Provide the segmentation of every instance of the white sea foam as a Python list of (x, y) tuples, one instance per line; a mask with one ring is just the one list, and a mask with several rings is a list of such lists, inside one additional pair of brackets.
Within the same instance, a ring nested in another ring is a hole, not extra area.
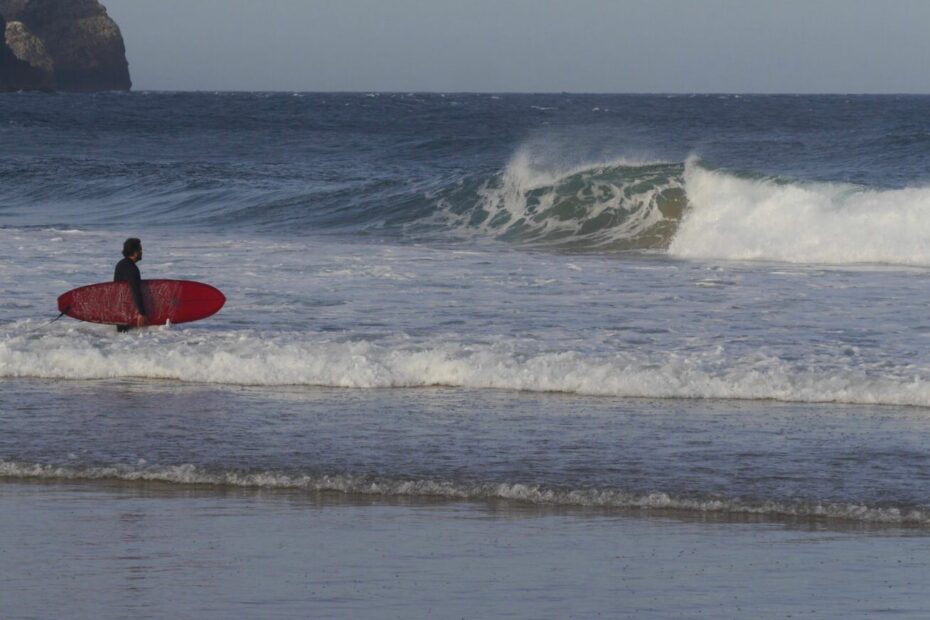
[(393, 343), (328, 340), (322, 336), (292, 333), (224, 332), (203, 333), (192, 330), (152, 330), (121, 339), (107, 329), (80, 326), (34, 332), (15, 325), (4, 328), (8, 335), (0, 336), (0, 376), (84, 380), (129, 377), (223, 384), (268, 386), (293, 385), (357, 388), (406, 388), (436, 386), (566, 393), (597, 396), (660, 398), (765, 399), (794, 402), (828, 402), (930, 406), (930, 383), (925, 372), (909, 366), (900, 370), (881, 368), (870, 374), (861, 368), (832, 365), (818, 369), (807, 362), (796, 366), (777, 357), (760, 354), (729, 359), (718, 351), (645, 355), (631, 350), (608, 354), (522, 350), (520, 342), (503, 340), (495, 344), (470, 344), (439, 339), (412, 343), (399, 336)]
[(743, 178), (724, 172), (706, 170), (691, 158), (685, 168), (685, 186), (690, 209), (670, 244), (669, 254), (686, 258), (717, 258), (741, 260), (769, 260), (802, 263), (847, 264), (854, 263), (878, 263), (912, 265), (930, 265), (930, 188), (918, 187), (893, 190), (868, 189), (840, 183), (798, 183)]
[(461, 483), (445, 480), (376, 477), (347, 474), (307, 474), (272, 471), (209, 470), (189, 464), (167, 466), (127, 465), (87, 466), (29, 463), (0, 460), (0, 478), (45, 480), (159, 482), (172, 484), (327, 492), (388, 497), (416, 497), (474, 501), (511, 500), (536, 505), (675, 511), (681, 512), (831, 519), (874, 523), (920, 525), (930, 524), (930, 516), (926, 509), (914, 507), (876, 506), (840, 502), (773, 500), (749, 501), (719, 497), (684, 497), (659, 491), (639, 493), (613, 489), (585, 488), (581, 489), (553, 488), (538, 485), (500, 482), (478, 483)]

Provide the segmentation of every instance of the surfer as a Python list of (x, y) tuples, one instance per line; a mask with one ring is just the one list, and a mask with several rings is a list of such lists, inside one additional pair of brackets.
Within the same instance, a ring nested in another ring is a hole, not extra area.
[(122, 253), (124, 257), (116, 266), (114, 276), (114, 282), (128, 282), (137, 312), (134, 325), (117, 325), (118, 332), (124, 332), (136, 327), (141, 327), (147, 324), (145, 309), (141, 286), (141, 275), (136, 263), (142, 259), (143, 252), (140, 238), (129, 238), (124, 243)]

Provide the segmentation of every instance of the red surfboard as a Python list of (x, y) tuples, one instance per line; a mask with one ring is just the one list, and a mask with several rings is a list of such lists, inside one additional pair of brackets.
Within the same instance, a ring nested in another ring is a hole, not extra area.
[[(142, 291), (148, 325), (165, 325), (169, 320), (172, 324), (194, 321), (208, 317), (220, 310), (226, 301), (225, 296), (217, 289), (209, 285), (192, 281), (157, 279), (153, 280), (142, 280)], [(136, 310), (128, 282), (107, 282), (77, 288), (62, 294), (58, 299), (59, 311), (78, 320), (104, 324), (129, 325), (134, 323)]]

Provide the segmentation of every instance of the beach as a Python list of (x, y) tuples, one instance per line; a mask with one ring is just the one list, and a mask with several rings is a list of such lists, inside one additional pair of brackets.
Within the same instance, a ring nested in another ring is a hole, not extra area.
[(34, 611), (75, 618), (110, 617), (216, 618), (256, 614), (266, 617), (320, 616), (337, 618), (518, 617), (726, 618), (849, 617), (891, 616), (917, 619), (929, 613), (925, 591), (927, 536), (911, 531), (832, 527), (819, 524), (683, 518), (526, 506), (519, 503), (465, 503), (422, 500), (375, 500), (362, 496), (238, 490), (179, 489), (156, 484), (16, 484), (5, 484), (0, 499), (5, 535), (2, 602), (7, 618), (34, 618)]

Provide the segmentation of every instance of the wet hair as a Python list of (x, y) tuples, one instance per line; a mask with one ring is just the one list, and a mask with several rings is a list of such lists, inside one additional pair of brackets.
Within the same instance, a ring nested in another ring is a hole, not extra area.
[(128, 238), (124, 243), (122, 252), (123, 256), (127, 258), (142, 250), (141, 249), (141, 240), (137, 238)]

